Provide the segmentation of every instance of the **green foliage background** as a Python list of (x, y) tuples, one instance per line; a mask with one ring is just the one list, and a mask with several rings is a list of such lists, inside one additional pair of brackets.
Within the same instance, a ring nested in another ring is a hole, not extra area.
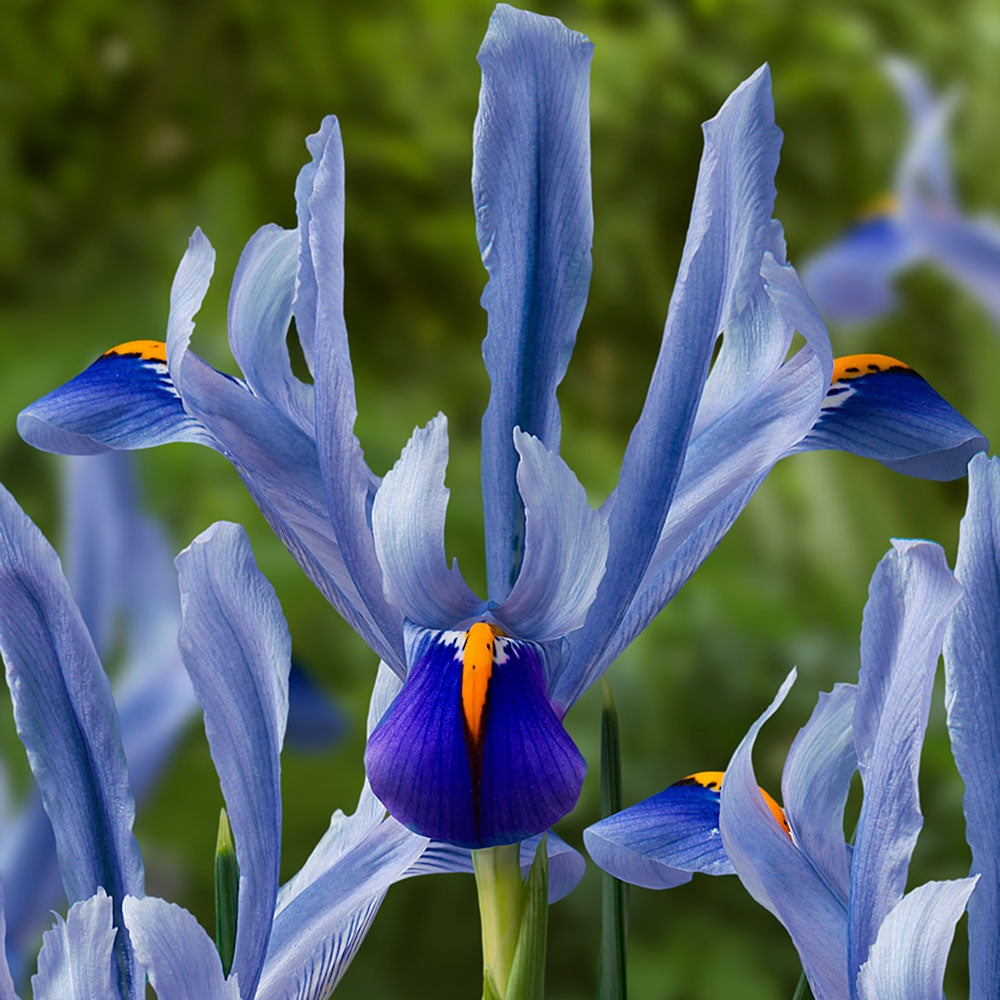
[[(195, 332), (197, 351), (230, 371), (224, 325), (227, 284), (244, 241), (265, 221), (294, 225), (293, 185), (308, 135), (330, 111), (342, 122), (348, 167), (347, 307), (359, 400), (358, 432), (375, 471), (389, 468), (414, 426), (445, 410), (452, 437), (448, 546), (473, 584), (483, 582), (477, 430), (488, 389), (478, 350), (486, 327), (470, 197), (471, 131), (480, 79), (474, 57), (492, 7), (486, 0), (270, 2), (265, 0), (10, 2), (0, 7), (0, 475), (51, 538), (58, 536), (58, 460), (27, 448), (13, 430), (17, 411), (119, 341), (164, 335), (169, 284), (190, 232), (200, 224), (218, 249), (217, 278)], [(898, 104), (879, 67), (887, 52), (910, 56), (938, 83), (963, 89), (952, 132), (959, 189), (968, 208), (1000, 210), (1000, 143), (995, 98), (1000, 88), (1000, 8), (986, 0), (799, 4), (796, 0), (570, 0), (536, 5), (595, 40), (592, 103), (595, 233), (593, 294), (563, 390), (564, 454), (598, 503), (610, 490), (652, 366), (683, 240), (701, 147), (699, 124), (765, 59), (771, 63), (778, 120), (785, 133), (777, 206), (794, 263), (835, 236), (867, 201), (887, 189), (905, 132)], [(610, 672), (623, 724), (625, 801), (636, 801), (691, 771), (724, 766), (740, 737), (794, 664), (801, 679), (757, 750), (758, 774), (776, 792), (787, 744), (824, 687), (856, 677), (858, 633), (868, 578), (892, 535), (936, 538), (953, 554), (966, 485), (911, 481), (847, 456), (815, 453), (781, 464), (706, 566)], [(285, 876), (295, 871), (337, 807), (351, 808), (360, 786), (364, 710), (374, 673), (371, 654), (326, 605), (270, 533), (225, 461), (188, 445), (141, 455), (147, 504), (167, 521), (178, 548), (219, 517), (246, 523), (262, 567), (279, 591), (298, 653), (355, 721), (345, 745), (327, 756), (285, 756)], [(761, 999), (790, 997), (798, 961), (782, 929), (731, 879), (700, 879), (669, 893), (632, 891), (630, 971), (634, 997)], [(478, 925), (471, 878), (414, 879), (392, 890), (338, 996), (469, 997), (479, 989)], [(997, 397), (1000, 345), (981, 308), (937, 273), (923, 269), (903, 279), (900, 311), (863, 329), (831, 329), (836, 354), (870, 349), (908, 359), (990, 436), (1000, 434)], [(212, 927), (211, 863), (220, 796), (200, 725), (194, 725), (158, 794), (137, 820), (151, 891), (181, 902)], [(957, 783), (938, 701), (922, 765), (926, 823), (912, 880), (958, 876), (968, 868)], [(549, 995), (555, 1000), (591, 996), (596, 978), (599, 883), (592, 869), (579, 890), (551, 912)], [(570, 715), (569, 726), (592, 766), (580, 805), (559, 829), (572, 843), (597, 815), (599, 700), (592, 691)], [(23, 751), (8, 730), (3, 743), (17, 790), (27, 782)], [(964, 944), (959, 942), (948, 973), (951, 992), (963, 995)]]

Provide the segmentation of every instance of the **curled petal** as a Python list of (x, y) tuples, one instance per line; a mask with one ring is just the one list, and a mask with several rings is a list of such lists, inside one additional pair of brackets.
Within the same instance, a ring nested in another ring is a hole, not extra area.
[(481, 684), (472, 676), (469, 632), (427, 632), (414, 639), (412, 664), (403, 688), (369, 739), (365, 766), (374, 792), (398, 820), (423, 835), (470, 848), (518, 842), (543, 831), (575, 806), (587, 766), (546, 698), (541, 651), (534, 644), (495, 636), (492, 662), (477, 662)]
[(229, 340), (232, 353), (253, 392), (270, 401), (280, 410), (294, 417), (303, 429), (311, 430), (313, 423), (312, 391), (293, 376), (286, 340), (291, 319), (296, 265), (297, 232), (270, 225), (259, 229), (245, 246), (233, 278), (228, 311)]
[(445, 516), (449, 492), (443, 484), (448, 455), (447, 422), (440, 414), (425, 427), (416, 430), (393, 469), (387, 474), (375, 496), (371, 518), (375, 549), (381, 567), (385, 598), (409, 620), (429, 627), (444, 628), (482, 612), (483, 604), (468, 588), (456, 566), (448, 567), (444, 551)]
[(551, 451), (558, 451), (560, 421), (555, 391), (566, 370), (586, 300), (591, 271), (592, 222), (588, 106), (588, 84), (592, 45), (584, 36), (566, 29), (560, 22), (501, 4), (496, 8), (478, 57), (482, 68), (482, 86), (474, 136), (473, 188), (479, 245), (490, 278), (481, 300), (490, 317), (483, 353), (491, 383), (490, 402), (483, 421), (483, 484), (487, 537), (487, 569), (490, 599), (501, 603), (514, 583), (523, 544), (521, 503), (514, 484), (517, 459), (511, 439), (515, 425), (539, 438)]
[(852, 778), (857, 768), (857, 756), (853, 739), (852, 722), (857, 690), (855, 685), (837, 684), (831, 693), (822, 693), (810, 719), (797, 735), (787, 756), (782, 778), (782, 792), (786, 813), (797, 844), (842, 899), (848, 899), (850, 874), (851, 852), (844, 842), (844, 810)]
[(926, 479), (947, 480), (963, 476), (970, 457), (989, 446), (981, 433), (945, 401), (923, 378), (902, 362), (884, 355), (864, 354), (837, 358), (833, 379), (816, 424), (794, 451), (837, 449), (876, 459), (890, 469)]
[(800, 956), (814, 997), (848, 997), (849, 993), (844, 948), (847, 932), (847, 901), (838, 897), (825, 879), (779, 827), (759, 791), (751, 760), (754, 741), (762, 726), (783, 701), (796, 675), (792, 670), (771, 704), (747, 732), (728, 765), (720, 802), (720, 825), (724, 849), (741, 881), (754, 898), (777, 917), (787, 929)]
[(510, 624), (519, 636), (539, 642), (564, 636), (582, 626), (604, 572), (608, 546), (608, 528), (603, 516), (590, 508), (583, 488), (567, 465), (536, 438), (517, 430), (515, 440), (521, 459), (518, 469), (518, 484), (526, 511), (525, 556), (518, 579), (509, 596), (494, 612), (496, 619)]

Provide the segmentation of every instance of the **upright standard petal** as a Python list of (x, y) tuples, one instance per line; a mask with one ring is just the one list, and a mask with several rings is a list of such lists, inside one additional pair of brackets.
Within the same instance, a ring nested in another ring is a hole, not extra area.
[(278, 888), (281, 822), (280, 755), (288, 708), (287, 680), (290, 662), (290, 637), (273, 589), (257, 569), (244, 531), (234, 524), (217, 523), (201, 535), (178, 557), (184, 618), (180, 636), (181, 652), (204, 710), (206, 731), (234, 835), (240, 874), (236, 944), (232, 967), (244, 996), (253, 997), (264, 960)]
[(425, 427), (415, 430), (398, 461), (382, 482), (375, 496), (371, 516), (375, 551), (380, 564), (386, 599), (409, 620), (433, 628), (444, 629), (483, 612), (486, 605), (469, 590), (456, 566), (448, 567), (444, 546), (445, 516), (449, 493), (444, 483), (448, 454), (447, 420), (440, 414)]
[(964, 806), (967, 839), (972, 851), (972, 873), (981, 876), (969, 903), (969, 935), (970, 997), (983, 1000), (1000, 992), (1000, 951), (997, 947), (997, 929), (1000, 924), (1000, 758), (1000, 459), (979, 455), (969, 465), (969, 503), (961, 525), (955, 575), (964, 589), (946, 634), (944, 654), (948, 724), (955, 761), (965, 784)]
[[(12, 696), (16, 723), (53, 827), (65, 890), (71, 903), (90, 897), (102, 886), (113, 899), (116, 925), (121, 928), (120, 902), (126, 894), (143, 894), (143, 865), (131, 828), (135, 810), (110, 686), (62, 573), (57, 555), (5, 489), (0, 488), (0, 641)], [(116, 944), (122, 996), (136, 998), (141, 989), (126, 933), (120, 933)]]
[[(151, 984), (159, 1000), (241, 1000), (237, 976), (225, 977), (216, 946), (190, 913), (178, 906), (155, 897), (136, 898), (128, 897), (124, 903), (125, 918), (134, 942), (137, 956), (149, 975)], [(244, 994), (248, 999), (253, 994)]]
[(859, 354), (837, 358), (832, 380), (815, 426), (792, 451), (836, 449), (875, 459), (895, 471), (927, 479), (948, 480), (964, 476), (970, 457), (988, 447), (987, 439), (931, 387), (929, 383), (902, 361), (882, 354)]
[(366, 751), (366, 769), (374, 792), (400, 822), (428, 837), (474, 848), (517, 842), (541, 832), (574, 808), (587, 766), (546, 698), (541, 646), (504, 637), (482, 621), (465, 632), (414, 631), (410, 670), (403, 688), (370, 737)]
[(55, 927), (44, 934), (38, 961), (38, 973), (31, 978), (34, 1000), (88, 1000), (117, 996), (112, 955), (116, 934), (113, 919), (112, 899), (101, 889), (94, 896), (77, 902), (70, 908), (65, 921), (57, 915)]
[(516, 431), (515, 440), (520, 459), (517, 476), (525, 511), (525, 552), (520, 574), (509, 596), (493, 612), (497, 619), (511, 626), (519, 637), (541, 642), (566, 636), (582, 626), (604, 573), (608, 549), (608, 527), (601, 513), (590, 508), (583, 488), (565, 462), (533, 436)]
[(512, 437), (515, 426), (539, 438), (548, 449), (558, 452), (560, 425), (556, 389), (566, 370), (587, 297), (591, 271), (592, 216), (590, 178), (588, 84), (592, 45), (584, 36), (566, 29), (560, 22), (501, 4), (496, 8), (478, 57), (483, 75), (474, 135), (473, 189), (479, 245), (490, 278), (481, 299), (490, 319), (482, 351), (491, 381), (490, 401), (483, 419), (482, 479), (485, 515), (489, 598), (498, 603), (506, 598), (515, 581), (523, 553), (523, 512), (514, 481), (518, 460)]
[(711, 355), (719, 335), (749, 304), (765, 251), (771, 249), (773, 234), (771, 215), (775, 194), (774, 181), (781, 135), (774, 122), (769, 73), (764, 66), (731, 94), (718, 115), (704, 126), (705, 145), (688, 233), (665, 327), (663, 341), (643, 410), (633, 431), (623, 461), (619, 485), (607, 502), (610, 536), (608, 567), (578, 644), (584, 660), (593, 660), (621, 623), (652, 558), (677, 485)]
[(896, 541), (873, 575), (863, 621), (858, 693), (852, 727), (864, 792), (853, 855), (849, 909), (848, 965), (851, 978), (865, 961), (886, 915), (904, 895), (909, 863), (922, 823), (917, 778), (936, 667), (947, 623), (961, 590), (946, 564), (942, 548), (933, 543)]
[(398, 665), (403, 624), (399, 612), (384, 598), (382, 573), (376, 555), (369, 520), (370, 506), (379, 482), (368, 467), (354, 431), (357, 409), (343, 305), (344, 167), (339, 127), (325, 123), (323, 134), (327, 139), (313, 177), (309, 205), (309, 248), (312, 268), (316, 274), (314, 323), (315, 445), (332, 534), (344, 565), (367, 617), (371, 619), (381, 640), (374, 648), (381, 658)]

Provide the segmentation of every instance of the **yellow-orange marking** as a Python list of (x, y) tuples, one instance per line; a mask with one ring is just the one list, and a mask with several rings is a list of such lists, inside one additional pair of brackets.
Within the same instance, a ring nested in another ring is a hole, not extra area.
[(104, 353), (101, 357), (116, 356), (137, 356), (141, 359), (165, 363), (167, 359), (166, 354), (166, 344), (160, 341), (150, 340), (134, 340), (117, 345)]
[[(724, 776), (724, 772), (718, 771), (705, 771), (695, 773), (684, 778), (679, 784), (692, 783), (716, 791), (721, 791)], [(783, 809), (765, 789), (759, 788), (766, 804), (778, 823), (787, 835), (791, 837), (790, 827), (788, 823)]]
[(476, 622), (467, 632), (463, 661), (461, 696), (463, 715), (468, 732), (473, 742), (479, 744), (489, 685), (493, 670), (496, 632), (488, 623)]
[(897, 214), (900, 209), (900, 199), (896, 194), (887, 193), (876, 197), (863, 206), (858, 218), (859, 223)]
[(913, 369), (901, 360), (882, 354), (866, 354), (847, 355), (835, 359), (832, 378), (832, 384), (840, 381), (847, 381), (864, 375), (887, 371), (899, 371), (913, 373)]

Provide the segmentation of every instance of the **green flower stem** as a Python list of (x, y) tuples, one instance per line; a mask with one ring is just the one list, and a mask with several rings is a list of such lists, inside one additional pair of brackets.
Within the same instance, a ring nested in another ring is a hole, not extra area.
[(490, 978), (497, 994), (502, 998), (506, 995), (524, 911), (524, 888), (520, 867), (520, 844), (512, 844), (472, 851), (481, 920), (484, 973), (484, 996), (490, 995)]
[(796, 987), (792, 1000), (813, 1000), (813, 998), (804, 972), (803, 972)]

